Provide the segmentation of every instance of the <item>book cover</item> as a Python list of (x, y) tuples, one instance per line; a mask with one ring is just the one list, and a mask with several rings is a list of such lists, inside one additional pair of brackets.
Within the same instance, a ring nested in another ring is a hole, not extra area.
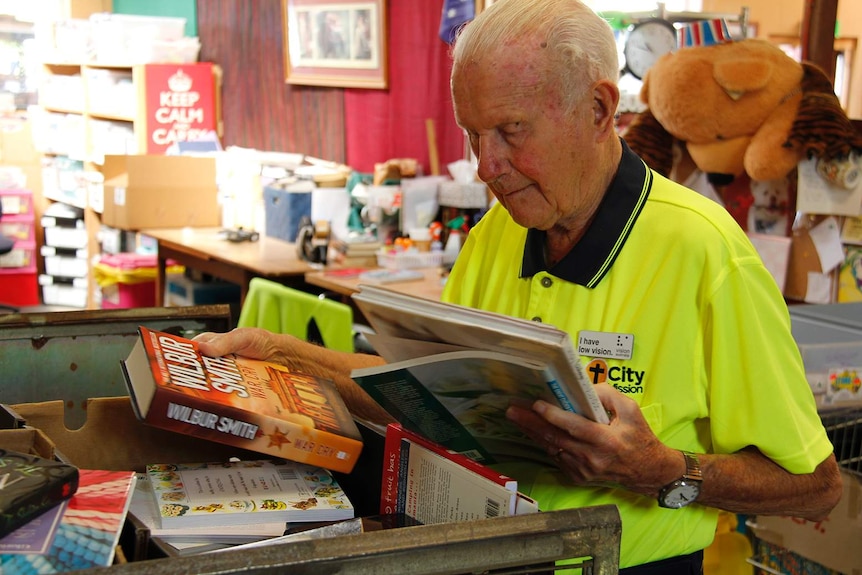
[(71, 497), (78, 487), (79, 473), (77, 468), (71, 465), (34, 455), (11, 450), (0, 449), (0, 537), (7, 535), (19, 527)]
[(250, 524), (228, 525), (203, 525), (199, 526), (163, 528), (158, 517), (158, 511), (149, 477), (146, 473), (138, 473), (129, 513), (148, 528), (151, 537), (158, 537), (172, 546), (195, 545), (237, 545), (283, 535), (290, 528), (286, 521), (260, 521)]
[(344, 520), (354, 517), (354, 508), (341, 487), (329, 471), (323, 468), (286, 460), (278, 461), (258, 460), (192, 464), (148, 464), (146, 470), (152, 489), (158, 519), (162, 528), (185, 527), (205, 525), (233, 525), (263, 522), (311, 522)]
[(7, 575), (51, 574), (96, 567), (106, 567), (112, 565), (134, 488), (135, 472), (126, 471), (79, 470), (79, 488), (72, 498), (20, 528), (0, 540), (0, 573)]
[[(416, 297), (378, 286), (360, 285), (359, 291), (351, 297), (375, 332), (391, 338), (443, 343), (467, 349), (492, 351), (528, 359), (546, 365), (552, 377), (545, 384), (561, 408), (580, 414), (600, 423), (608, 423), (608, 417), (595, 391), (570, 335), (566, 332), (550, 325), (468, 307)], [(416, 357), (402, 355), (398, 345), (376, 350), (388, 361), (395, 362)]]
[(124, 375), (136, 415), (149, 425), (278, 457), (346, 473), (352, 470), (362, 449), (362, 440), (357, 427), (333, 382), (324, 378), (292, 371), (280, 365), (233, 355), (215, 358), (200, 355), (196, 341), (139, 327), (140, 338), (126, 360), (122, 362)]
[(535, 502), (517, 492), (517, 481), (409, 431), (398, 424), (389, 424), (386, 434), (381, 491), (381, 514), (405, 514), (424, 524), (480, 519), (539, 511)]
[(486, 464), (514, 458), (526, 458), (544, 462), (549, 462), (548, 455), (504, 415), (510, 403), (519, 402), (528, 405), (538, 398), (555, 401), (546, 384), (552, 376), (543, 364), (507, 354), (477, 350), (443, 352), (398, 362), (354, 370), (350, 376), (397, 421), (406, 428), (463, 455)]

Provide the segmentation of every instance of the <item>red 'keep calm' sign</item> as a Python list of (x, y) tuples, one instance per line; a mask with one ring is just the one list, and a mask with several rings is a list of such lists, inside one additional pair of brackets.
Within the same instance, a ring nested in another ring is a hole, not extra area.
[(145, 66), (145, 81), (147, 154), (163, 154), (174, 142), (194, 141), (215, 130), (217, 126), (214, 77), (212, 63), (197, 63), (193, 64), (150, 64)]

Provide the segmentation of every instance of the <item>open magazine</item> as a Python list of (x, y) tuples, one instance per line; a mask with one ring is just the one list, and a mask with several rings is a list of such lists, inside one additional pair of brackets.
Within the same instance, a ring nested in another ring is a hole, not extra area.
[(608, 423), (607, 416), (580, 361), (569, 334), (552, 326), (489, 312), (412, 296), (375, 286), (360, 285), (360, 290), (352, 298), (375, 331), (367, 336), (377, 352), (388, 361), (386, 365), (355, 370), (350, 376), (404, 426), (452, 449), (486, 463), (499, 460), (502, 455), (543, 459), (547, 456), (505, 418), (505, 410), (511, 401), (529, 402), (541, 398), (601, 423)]

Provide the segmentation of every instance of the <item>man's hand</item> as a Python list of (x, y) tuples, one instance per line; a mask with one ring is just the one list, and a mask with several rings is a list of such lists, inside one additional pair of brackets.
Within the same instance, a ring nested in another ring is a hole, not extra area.
[(211, 357), (218, 357), (230, 354), (234, 354), (256, 359), (264, 360), (286, 365), (287, 361), (286, 352), (292, 338), (298, 344), (300, 340), (284, 335), (277, 335), (264, 329), (248, 327), (246, 328), (238, 328), (226, 333), (205, 332), (193, 337), (194, 341), (198, 342), (201, 353)]
[(540, 445), (544, 447), (570, 479), (577, 484), (617, 484), (644, 495), (655, 497), (662, 486), (681, 476), (685, 470), (684, 460), (679, 451), (663, 445), (654, 434), (644, 418), (636, 402), (606, 384), (598, 384), (595, 389), (611, 420), (608, 425), (598, 423), (543, 401), (537, 401), (529, 408), (510, 406), (506, 415)]

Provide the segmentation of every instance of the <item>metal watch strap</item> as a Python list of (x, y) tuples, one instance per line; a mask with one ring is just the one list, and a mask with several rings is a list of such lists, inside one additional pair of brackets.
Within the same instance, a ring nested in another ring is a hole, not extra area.
[(683, 454), (685, 458), (686, 466), (686, 471), (683, 478), (701, 482), (703, 481), (702, 473), (697, 455), (691, 452), (683, 451)]

